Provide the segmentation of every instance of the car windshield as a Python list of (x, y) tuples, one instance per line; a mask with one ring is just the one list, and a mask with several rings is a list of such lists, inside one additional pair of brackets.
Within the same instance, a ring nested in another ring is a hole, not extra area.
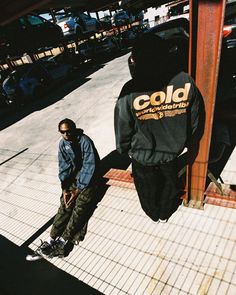
[(124, 12), (119, 12), (115, 15), (118, 16), (122, 16), (127, 14)]
[(171, 37), (177, 36), (181, 36), (185, 35), (187, 38), (188, 34), (182, 27), (177, 27), (175, 28), (171, 28), (163, 31), (157, 32), (155, 34), (164, 39), (169, 39)]
[(32, 15), (28, 15), (26, 16), (28, 23), (29, 21), (30, 25), (34, 26), (43, 25), (46, 20), (43, 20), (45, 19), (38, 17), (40, 16)]
[(61, 21), (62, 20), (70, 17), (71, 15), (71, 13), (67, 13), (69, 14), (64, 14), (56, 15), (56, 17), (57, 21)]
[(30, 68), (29, 65), (26, 64), (26, 65), (21, 66), (16, 70), (9, 74), (9, 79), (10, 77), (13, 81), (18, 82), (22, 77), (28, 70)]

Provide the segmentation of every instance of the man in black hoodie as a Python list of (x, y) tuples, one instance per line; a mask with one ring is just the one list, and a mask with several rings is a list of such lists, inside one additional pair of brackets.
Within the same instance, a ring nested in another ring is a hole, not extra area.
[(128, 153), (132, 161), (132, 172), (136, 189), (140, 200), (141, 205), (146, 214), (154, 221), (166, 222), (176, 208), (176, 202), (180, 202), (181, 191), (177, 173), (176, 162), (178, 157), (189, 144), (198, 128), (199, 122), (199, 109), (202, 98), (192, 78), (184, 72), (177, 70), (176, 64), (174, 64), (169, 52), (169, 48), (166, 41), (156, 35), (144, 34), (141, 38), (137, 40), (133, 48), (131, 57), (135, 66), (131, 80), (124, 85), (115, 107), (115, 124), (116, 146), (119, 153)]

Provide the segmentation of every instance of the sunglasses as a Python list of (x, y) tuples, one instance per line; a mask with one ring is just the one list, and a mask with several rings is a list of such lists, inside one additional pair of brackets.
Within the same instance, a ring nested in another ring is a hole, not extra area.
[(62, 134), (67, 134), (65, 133), (70, 134), (72, 133), (72, 130), (60, 130), (61, 135)]

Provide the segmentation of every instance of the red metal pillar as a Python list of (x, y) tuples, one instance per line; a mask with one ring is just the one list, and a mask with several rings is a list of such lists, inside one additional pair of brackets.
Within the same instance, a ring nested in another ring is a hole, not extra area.
[(188, 184), (186, 205), (199, 209), (203, 207), (204, 196), (210, 144), (215, 102), (218, 74), (221, 46), (223, 23), (226, 0), (190, 0), (190, 58), (189, 67), (190, 73), (195, 79), (197, 85), (203, 95), (206, 115), (204, 134), (201, 140), (198, 154), (192, 166), (188, 168)]

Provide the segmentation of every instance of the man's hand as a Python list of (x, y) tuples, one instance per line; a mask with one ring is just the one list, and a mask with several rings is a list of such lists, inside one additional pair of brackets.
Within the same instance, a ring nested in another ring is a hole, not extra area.
[(77, 189), (69, 191), (67, 190), (63, 191), (63, 195), (64, 201), (66, 208), (69, 208), (73, 202), (74, 202), (81, 191), (77, 188)]
[(69, 206), (68, 204), (71, 197), (71, 192), (67, 190), (63, 190), (63, 195), (64, 203), (67, 209)]

